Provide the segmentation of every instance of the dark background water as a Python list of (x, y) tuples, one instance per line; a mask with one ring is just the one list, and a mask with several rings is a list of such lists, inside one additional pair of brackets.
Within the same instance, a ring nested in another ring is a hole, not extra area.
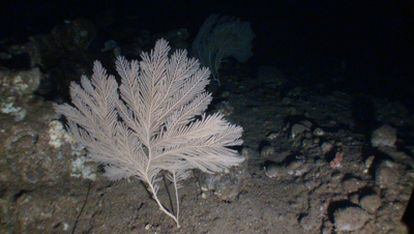
[[(376, 95), (403, 101), (412, 107), (412, 102), (414, 95), (413, 85), (414, 65), (414, 1), (379, 0), (373, 1), (340, 0), (334, 1), (330, 0), (308, 1), (303, 0), (249, 1), (242, 3), (238, 1), (164, 1), (158, 0), (144, 1), (61, 1), (16, 1), (2, 2), (0, 13), (0, 38), (13, 38), (18, 42), (24, 41), (29, 36), (41, 33), (47, 33), (55, 26), (66, 20), (85, 18), (92, 20), (98, 27), (99, 37), (109, 37), (124, 27), (135, 28), (137, 32), (145, 28), (153, 33), (167, 31), (175, 28), (184, 27), (188, 29), (192, 40), (203, 21), (212, 13), (235, 16), (250, 22), (256, 35), (254, 42), (254, 55), (247, 65), (273, 64), (285, 72), (293, 75), (307, 85), (324, 83), (333, 88)], [(112, 24), (104, 24), (104, 20), (112, 20)], [(337, 71), (343, 65), (343, 70)]]

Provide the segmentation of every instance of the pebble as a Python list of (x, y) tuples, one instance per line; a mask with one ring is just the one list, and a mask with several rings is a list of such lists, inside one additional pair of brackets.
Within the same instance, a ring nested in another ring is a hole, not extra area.
[(378, 195), (374, 194), (370, 194), (372, 195), (367, 195), (361, 198), (359, 204), (360, 202), (361, 207), (370, 213), (375, 213), (381, 205), (381, 199)]
[(286, 169), (278, 164), (274, 163), (269, 163), (264, 167), (265, 173), (265, 175), (270, 178), (277, 178), (282, 176), (287, 173)]
[(321, 148), (322, 152), (324, 155), (330, 152), (334, 149), (334, 145), (333, 144), (328, 142), (324, 142), (323, 144), (322, 142)]
[(366, 183), (365, 182), (355, 178), (349, 178), (342, 182), (342, 186), (346, 193), (352, 193), (357, 191), (366, 185)]
[(298, 136), (302, 135), (306, 132), (310, 130), (310, 128), (304, 125), (300, 124), (294, 124), (291, 129), (291, 137), (292, 139), (296, 139)]
[(375, 172), (375, 181), (377, 185), (381, 188), (391, 188), (397, 185), (400, 180), (400, 174), (397, 169), (393, 162), (389, 161), (383, 161), (378, 167)]
[(388, 125), (383, 125), (372, 133), (371, 139), (371, 143), (373, 147), (379, 147), (383, 146), (388, 147), (395, 147), (395, 143), (397, 140), (397, 130), (394, 128)]
[(324, 130), (320, 128), (316, 128), (313, 132), (313, 135), (320, 137), (325, 135), (325, 134)]
[(334, 213), (334, 224), (337, 232), (338, 231), (355, 231), (361, 229), (369, 219), (369, 216), (367, 212), (362, 209), (358, 207), (345, 207), (347, 208), (343, 208), (337, 209)]
[(279, 133), (277, 132), (269, 132), (271, 133), (267, 134), (266, 138), (269, 140), (274, 140), (278, 138), (279, 137)]
[(274, 147), (270, 146), (265, 146), (261, 149), (260, 154), (261, 158), (268, 158), (275, 154), (275, 150)]
[(364, 165), (365, 167), (363, 172), (366, 174), (368, 173), (375, 158), (375, 157), (376, 156), (372, 155), (370, 156), (365, 160)]

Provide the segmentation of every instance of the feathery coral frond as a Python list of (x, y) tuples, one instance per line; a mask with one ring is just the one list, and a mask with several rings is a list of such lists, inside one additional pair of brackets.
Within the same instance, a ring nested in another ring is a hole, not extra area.
[[(205, 90), (211, 72), (206, 68), (201, 68), (197, 60), (188, 58), (186, 50), (178, 50), (169, 57), (170, 48), (166, 40), (159, 39), (151, 53), (142, 53), (140, 62), (134, 60), (130, 62), (120, 56), (116, 62), (116, 69), (122, 83), (119, 87), (114, 77), (107, 74), (101, 63), (95, 61), (91, 80), (83, 75), (79, 84), (71, 83), (70, 90), (73, 106), (65, 104), (55, 106), (56, 111), (67, 118), (69, 131), (78, 141), (87, 147), (93, 160), (106, 165), (105, 174), (109, 179), (118, 180), (134, 176), (145, 182), (161, 210), (171, 217), (179, 227), (178, 212), (174, 214), (164, 207), (157, 196), (162, 171), (169, 172), (168, 178), (174, 183), (176, 194), (179, 182), (188, 177), (191, 169), (198, 169), (210, 173), (219, 172), (243, 161), (236, 151), (227, 147), (241, 144), (242, 128), (228, 123), (221, 114), (206, 115), (204, 113), (212, 98)], [(177, 208), (180, 206), (177, 193)]]

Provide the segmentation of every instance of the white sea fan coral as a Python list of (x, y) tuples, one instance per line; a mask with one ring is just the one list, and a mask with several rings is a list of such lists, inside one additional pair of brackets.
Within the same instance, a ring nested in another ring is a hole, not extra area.
[[(92, 78), (82, 77), (79, 85), (73, 82), (69, 88), (73, 105), (65, 104), (55, 106), (56, 111), (66, 117), (70, 133), (89, 150), (91, 159), (106, 166), (105, 174), (109, 179), (117, 180), (129, 177), (135, 177), (145, 182), (160, 208), (179, 225), (179, 204), (177, 183), (187, 177), (191, 169), (198, 169), (211, 174), (240, 163), (244, 160), (237, 152), (229, 147), (242, 144), (242, 128), (227, 122), (221, 114), (208, 115), (204, 113), (212, 98), (205, 90), (210, 73), (207, 68), (201, 68), (197, 60), (188, 58), (186, 50), (178, 50), (169, 57), (170, 46), (161, 38), (150, 53), (142, 53), (140, 62), (134, 60), (130, 62), (120, 56), (116, 62), (116, 68), (121, 80), (120, 87), (113, 75), (108, 75), (100, 63), (95, 61)], [(168, 173), (175, 189), (177, 208), (175, 214), (164, 206), (157, 196), (161, 175), (163, 171)]]

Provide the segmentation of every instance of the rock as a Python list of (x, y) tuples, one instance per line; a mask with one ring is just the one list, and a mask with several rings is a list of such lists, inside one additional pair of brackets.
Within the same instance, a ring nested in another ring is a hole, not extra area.
[(369, 216), (367, 212), (362, 209), (358, 207), (345, 207), (347, 208), (343, 208), (337, 209), (334, 213), (334, 224), (337, 232), (338, 231), (355, 231), (361, 229), (369, 219)]
[[(227, 173), (214, 174), (210, 174), (202, 173), (198, 175), (200, 186), (203, 193), (207, 192), (211, 192), (221, 200), (226, 202), (235, 201), (242, 190), (243, 184), (246, 179), (249, 175), (247, 168), (247, 164), (246, 159), (240, 166), (231, 168)], [(201, 196), (207, 196), (205, 194)]]
[(270, 158), (275, 154), (275, 150), (273, 146), (268, 145), (266, 146), (265, 146), (261, 149), (260, 154), (261, 158), (265, 159)]
[(289, 162), (286, 167), (290, 170), (297, 170), (301, 168), (304, 164), (304, 161), (302, 160), (292, 160), (294, 161)]
[(365, 182), (360, 180), (356, 178), (348, 178), (342, 182), (342, 186), (346, 193), (352, 193), (357, 191), (366, 185), (366, 183)]
[[(32, 190), (39, 187), (46, 186), (55, 186), (60, 183), (65, 183), (72, 180), (75, 177), (83, 177), (88, 176), (88, 179), (94, 178), (94, 167), (89, 167), (84, 160), (77, 160), (81, 157), (83, 159), (86, 154), (85, 150), (73, 142), (71, 138), (66, 132), (62, 123), (56, 120), (57, 117), (50, 102), (31, 100), (26, 106), (27, 114), (25, 118), (17, 122), (10, 115), (0, 114), (0, 140), (0, 175), (1, 185), (2, 189), (10, 191), (17, 190)], [(73, 170), (76, 169), (78, 174)]]
[(372, 195), (367, 195), (361, 198), (359, 204), (360, 202), (361, 207), (370, 213), (375, 213), (381, 205), (381, 199), (378, 195), (374, 194), (370, 194)]
[(279, 137), (279, 133), (277, 132), (271, 132), (267, 134), (266, 138), (271, 141), (277, 139)]
[(394, 162), (406, 165), (410, 167), (414, 168), (414, 159), (408, 154), (395, 148), (385, 147), (381, 147), (380, 150), (381, 152), (386, 154), (390, 157), (391, 157)]
[(395, 147), (395, 143), (397, 140), (397, 133), (396, 129), (388, 125), (383, 125), (372, 133), (371, 139), (371, 143), (373, 147)]
[(64, 24), (54, 27), (50, 33), (46, 35), (37, 35), (30, 38), (30, 42), (26, 46), (32, 61), (32, 66), (40, 66), (43, 68), (49, 68), (56, 65), (60, 60), (80, 53), (86, 51), (86, 50), (97, 34), (97, 29), (91, 21), (84, 19), (75, 19), (75, 20), (66, 22)]
[(324, 142), (323, 144), (322, 142), (321, 148), (322, 152), (324, 155), (330, 152), (334, 149), (334, 145), (333, 144), (328, 142)]
[(291, 129), (291, 137), (292, 139), (296, 139), (297, 137), (302, 135), (306, 132), (310, 131), (310, 128), (309, 127), (302, 124), (294, 124)]
[(366, 174), (370, 171), (372, 164), (375, 158), (375, 157), (376, 156), (372, 155), (370, 156), (365, 160), (364, 165), (365, 167), (363, 172)]
[(313, 135), (316, 136), (320, 137), (325, 135), (325, 134), (324, 130), (320, 128), (316, 128), (313, 132)]
[(377, 185), (381, 188), (391, 188), (395, 186), (400, 180), (401, 173), (397, 170), (397, 165), (394, 163), (390, 161), (383, 161), (377, 168), (375, 172), (375, 181)]
[(8, 114), (14, 116), (15, 121), (19, 121), (23, 120), (26, 116), (28, 108), (30, 104), (28, 104), (33, 97), (33, 92), (38, 88), (43, 76), (38, 67), (33, 69), (24, 71), (0, 71), (0, 113)]
[(322, 224), (320, 219), (317, 214), (304, 214), (299, 218), (299, 222), (302, 228), (307, 231), (317, 230), (320, 229), (320, 228)]
[[(305, 139), (301, 140), (303, 141), (298, 141), (298, 146), (299, 146), (305, 149), (309, 149), (312, 148), (317, 147), (318, 143), (315, 143), (315, 141), (313, 139), (309, 138)], [(293, 144), (291, 145), (295, 145), (297, 144)], [(306, 134), (305, 137), (307, 137)]]
[(353, 203), (354, 204), (359, 204), (359, 199), (360, 201), (359, 197), (360, 199), (360, 194), (356, 193), (352, 194), (349, 196), (349, 201)]
[(295, 160), (286, 165), (287, 170), (287, 174), (289, 175), (296, 176), (301, 176), (305, 174), (305, 173), (309, 171), (309, 168), (307, 164), (305, 164), (305, 162), (301, 160)]
[(273, 163), (269, 163), (264, 167), (265, 173), (265, 175), (270, 178), (276, 178), (276, 179), (280, 178), (285, 175), (287, 175), (287, 169), (283, 166), (280, 164), (275, 163), (271, 162)]
[(336, 152), (334, 159), (331, 161), (330, 162), (330, 167), (334, 169), (342, 167), (343, 162), (344, 158), (344, 152)]

